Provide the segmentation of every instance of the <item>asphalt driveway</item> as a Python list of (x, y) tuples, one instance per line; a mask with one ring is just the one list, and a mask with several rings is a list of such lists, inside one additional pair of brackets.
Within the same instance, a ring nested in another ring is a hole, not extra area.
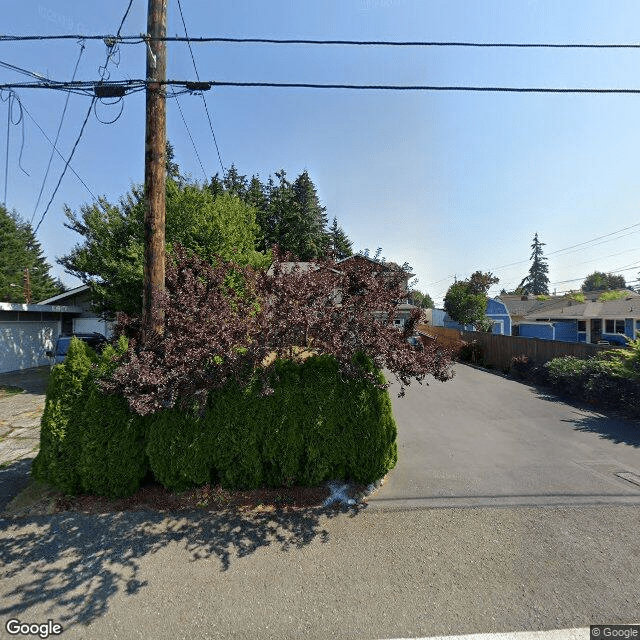
[(370, 501), (371, 506), (434, 506), (513, 505), (640, 504), (640, 423), (606, 416), (559, 400), (532, 387), (489, 372), (458, 364), (454, 379), (445, 383), (431, 381), (429, 386), (411, 385), (404, 398), (397, 398), (397, 386), (392, 386), (391, 395), (398, 427), (399, 461), (386, 483)]
[[(354, 640), (525, 631), (542, 631), (536, 638), (587, 638), (589, 624), (637, 622), (640, 567), (637, 533), (640, 522), (640, 489), (608, 474), (605, 466), (637, 471), (640, 445), (630, 423), (610, 419), (542, 398), (529, 387), (459, 365), (455, 381), (410, 389), (404, 400), (393, 398), (399, 427), (400, 462), (368, 507), (340, 511), (309, 509), (298, 512), (203, 512), (183, 513), (131, 512), (94, 515), (75, 513), (0, 519), (0, 636), (10, 618), (36, 624), (50, 620), (63, 626), (63, 638), (203, 638), (347, 638)], [(549, 630), (578, 628), (581, 632), (555, 634)], [(534, 506), (506, 506), (519, 499)], [(546, 507), (548, 498), (568, 503)], [(397, 508), (449, 505), (453, 508)], [(591, 503), (571, 507), (580, 498)]]

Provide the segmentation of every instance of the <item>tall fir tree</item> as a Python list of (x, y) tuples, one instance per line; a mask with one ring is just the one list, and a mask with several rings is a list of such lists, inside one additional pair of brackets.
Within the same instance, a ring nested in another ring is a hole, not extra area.
[(352, 242), (344, 231), (341, 226), (338, 225), (337, 217), (334, 216), (332, 224), (329, 228), (329, 249), (334, 255), (336, 259), (340, 260), (353, 255)]
[[(8, 302), (35, 303), (61, 293), (65, 290), (61, 281), (50, 274), (51, 268), (43, 254), (43, 250), (34, 233), (31, 224), (22, 220), (17, 213), (8, 211), (0, 204), (0, 300)], [(28, 277), (28, 286), (24, 281)]]
[(528, 275), (522, 280), (517, 289), (525, 293), (530, 293), (536, 295), (549, 295), (549, 284), (547, 260), (543, 255), (542, 247), (546, 245), (538, 240), (538, 234), (536, 233), (531, 246), (532, 250), (530, 258), (532, 262)]
[(320, 204), (316, 188), (306, 170), (298, 176), (292, 186), (297, 213), (297, 219), (299, 226), (299, 234), (296, 240), (299, 246), (301, 259), (308, 260), (318, 258), (326, 254), (329, 243), (328, 235), (326, 230), (328, 222), (325, 207)]

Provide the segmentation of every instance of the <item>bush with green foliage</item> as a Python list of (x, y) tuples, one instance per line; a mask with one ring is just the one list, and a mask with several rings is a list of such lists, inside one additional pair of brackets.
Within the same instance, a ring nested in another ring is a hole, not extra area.
[(277, 360), (268, 368), (273, 394), (263, 395), (260, 374), (243, 388), (233, 379), (222, 388), (211, 391), (206, 402), (185, 408), (166, 408), (144, 417), (132, 412), (123, 396), (103, 393), (95, 381), (110, 374), (117, 365), (117, 357), (127, 350), (127, 341), (122, 337), (116, 347), (109, 345), (99, 358), (84, 342), (73, 339), (66, 360), (53, 368), (41, 429), (41, 448), (33, 466), (33, 476), (71, 495), (82, 492), (114, 498), (134, 494), (149, 471), (166, 488), (177, 491), (217, 481), (227, 488), (253, 488), (264, 486), (316, 485), (328, 479), (344, 479), (366, 484), (382, 478), (397, 462), (396, 428), (388, 391), (382, 387), (385, 380), (369, 358), (357, 356), (355, 365), (377, 378), (378, 386), (364, 378), (343, 380), (338, 361), (330, 355), (311, 357), (303, 362)]
[(78, 462), (82, 432), (82, 414), (86, 401), (87, 391), (90, 381), (92, 366), (98, 358), (89, 346), (77, 339), (72, 339), (65, 362), (53, 367), (47, 391), (45, 406), (41, 422), (40, 449), (34, 461), (32, 473), (36, 479), (48, 482), (67, 493), (75, 493), (79, 488)]
[(145, 450), (145, 419), (131, 411), (123, 397), (104, 395), (95, 383), (98, 378), (109, 374), (115, 366), (115, 358), (127, 350), (127, 341), (122, 337), (116, 346), (107, 346), (101, 356), (97, 356), (87, 344), (77, 339), (72, 340), (64, 362), (53, 367), (41, 424), (41, 439), (39, 453), (34, 461), (32, 474), (37, 479), (51, 484), (67, 494), (83, 492), (114, 498), (134, 493), (149, 470)]
[[(261, 393), (261, 381), (257, 376), (253, 383), (242, 388), (233, 381), (221, 389), (212, 391), (205, 407), (192, 406), (190, 411), (171, 409), (150, 416), (147, 451), (154, 476), (168, 488), (178, 490), (209, 482), (220, 482), (224, 488), (253, 488), (264, 486), (316, 485), (328, 479), (348, 479), (361, 483), (370, 483), (384, 476), (397, 462), (396, 428), (388, 392), (365, 380), (341, 380), (338, 362), (330, 356), (309, 357), (303, 364), (281, 359), (272, 364), (271, 381), (274, 393), (266, 396)], [(371, 362), (361, 358), (360, 365), (371, 369)]]
[(616, 300), (625, 299), (629, 295), (628, 291), (622, 290), (614, 290), (610, 291), (606, 291), (599, 295), (598, 301), (602, 302)]
[(629, 342), (626, 349), (609, 350), (587, 359), (581, 359), (571, 356), (554, 359), (544, 365), (546, 382), (560, 391), (588, 402), (626, 411), (634, 415), (640, 414), (640, 338)]

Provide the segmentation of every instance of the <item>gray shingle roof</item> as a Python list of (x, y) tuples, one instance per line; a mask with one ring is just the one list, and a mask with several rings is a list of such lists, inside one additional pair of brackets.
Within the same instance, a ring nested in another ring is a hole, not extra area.
[(635, 295), (625, 299), (596, 302), (575, 303), (564, 305), (560, 308), (544, 309), (538, 309), (526, 315), (526, 320), (531, 320), (551, 318), (558, 319), (564, 318), (571, 319), (606, 318), (611, 319), (640, 318), (640, 296)]

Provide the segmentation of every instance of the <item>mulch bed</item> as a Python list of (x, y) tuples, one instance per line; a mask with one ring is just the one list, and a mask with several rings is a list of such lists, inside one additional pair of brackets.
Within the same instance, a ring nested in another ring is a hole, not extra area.
[[(98, 513), (128, 511), (221, 511), (230, 509), (266, 511), (281, 510), (294, 510), (323, 507), (323, 502), (332, 494), (327, 486), (313, 487), (294, 487), (271, 489), (267, 488), (239, 491), (226, 490), (219, 486), (208, 485), (180, 493), (172, 493), (157, 483), (142, 488), (133, 495), (126, 498), (112, 500), (102, 497), (86, 495), (58, 497), (55, 501), (55, 512), (72, 511), (86, 513)], [(355, 498), (364, 494), (367, 487), (358, 485), (349, 486), (349, 495)]]

